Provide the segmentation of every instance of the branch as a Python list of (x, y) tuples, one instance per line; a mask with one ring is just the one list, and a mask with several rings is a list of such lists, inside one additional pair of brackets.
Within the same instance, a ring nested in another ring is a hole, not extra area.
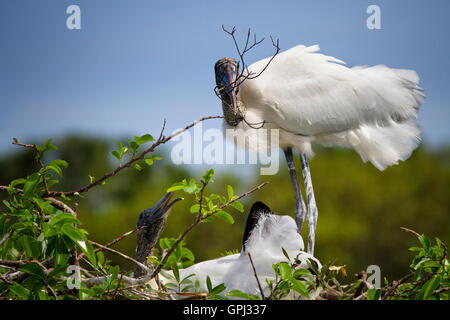
[(259, 288), (262, 300), (266, 299), (265, 298), (262, 287), (261, 286), (260, 282), (258, 278), (254, 264), (251, 256), (250, 252), (248, 252), (248, 256), (251, 264), (252, 270), (253, 268), (254, 275), (258, 285), (258, 289)]
[(0, 246), (1, 246), (12, 236), (15, 231), (15, 229), (13, 229), (9, 231), (0, 241)]
[(418, 237), (422, 236), (421, 235), (415, 231), (411, 229), (409, 229), (405, 227), (401, 227), (399, 228), (405, 231), (413, 234)]
[(83, 193), (87, 191), (93, 187), (99, 185), (109, 178), (115, 175), (124, 169), (131, 166), (134, 163), (138, 161), (143, 159), (147, 154), (154, 151), (159, 145), (164, 144), (197, 124), (203, 121), (211, 119), (223, 118), (223, 116), (207, 116), (209, 117), (204, 117), (194, 122), (182, 129), (167, 137), (166, 138), (163, 134), (166, 122), (164, 119), (163, 127), (161, 131), (160, 136), (157, 141), (153, 143), (150, 147), (145, 150), (139, 155), (131, 159), (124, 164), (119, 166), (99, 179), (94, 181), (83, 187), (76, 190), (66, 192), (54, 191), (50, 191), (48, 195), (55, 196), (62, 196), (60, 195), (70, 196)]
[[(152, 277), (152, 270), (145, 265), (130, 257), (120, 252), (107, 247), (92, 241), (89, 242), (102, 249), (118, 255), (127, 260), (131, 261), (137, 265), (145, 271), (145, 273), (142, 277), (138, 278), (133, 278), (126, 276), (122, 274), (120, 276), (120, 281), (129, 285), (143, 285), (147, 283)], [(88, 287), (96, 285), (102, 285), (106, 281), (112, 277), (112, 275), (107, 275), (103, 276), (85, 279), (80, 280)]]
[[(234, 86), (238, 86), (248, 79), (254, 79), (260, 76), (267, 68), (271, 63), (275, 57), (280, 51), (279, 42), (278, 38), (275, 42), (271, 35), (272, 46), (275, 47), (275, 52), (261, 71), (255, 75), (255, 74), (248, 70), (248, 66), (245, 61), (245, 55), (251, 50), (255, 47), (263, 42), (265, 38), (262, 38), (258, 41), (254, 33), (253, 41), (249, 47), (249, 43), (251, 36), (251, 30), (249, 27), (245, 43), (244, 48), (241, 50), (237, 42), (235, 35), (236, 28), (234, 26), (231, 31), (226, 29), (222, 24), (222, 30), (226, 33), (231, 36), (242, 64), (242, 70), (239, 74), (236, 79), (232, 84)], [(213, 90), (218, 94), (217, 87)]]
[[(137, 225), (135, 228), (125, 233), (119, 237), (106, 244), (102, 247), (100, 247), (94, 250), (94, 253), (104, 250), (103, 247), (109, 248), (110, 247), (116, 243), (122, 240), (126, 237), (132, 234), (138, 230)], [(86, 255), (84, 253), (80, 253), (80, 255), (78, 255), (77, 259), (81, 259), (81, 258)]]

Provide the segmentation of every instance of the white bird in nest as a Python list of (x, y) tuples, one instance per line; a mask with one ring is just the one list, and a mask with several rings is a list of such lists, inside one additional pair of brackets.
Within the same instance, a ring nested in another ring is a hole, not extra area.
[[(221, 98), (225, 121), (225, 127), (241, 130), (240, 135), (249, 138), (245, 146), (260, 151), (270, 148), (270, 138), (261, 139), (262, 135), (257, 133), (259, 129), (278, 129), (279, 146), (285, 153), (296, 201), (295, 218), (299, 234), (306, 214), (309, 227), (307, 251), (313, 255), (315, 235), (318, 213), (314, 195), (308, 160), (313, 155), (311, 143), (317, 142), (326, 146), (333, 145), (351, 147), (359, 154), (364, 162), (369, 161), (380, 170), (407, 159), (420, 142), (420, 128), (416, 121), (418, 117), (418, 110), (425, 97), (422, 89), (418, 86), (419, 78), (415, 71), (389, 68), (384, 65), (347, 67), (343, 61), (320, 53), (317, 45), (307, 47), (300, 45), (278, 54), (279, 47), (277, 43), (277, 53), (273, 56), (259, 61), (247, 67), (242, 58), (248, 46), (240, 54), (244, 70), (239, 72), (239, 63), (231, 58), (220, 59), (215, 65), (216, 85)], [(299, 152), (301, 161), (308, 206), (307, 213), (298, 182), (293, 156), (293, 147)]]
[[(275, 280), (275, 273), (271, 265), (284, 261), (290, 263), (294, 261), (288, 261), (282, 250), (286, 252), (291, 259), (298, 259), (296, 268), (308, 268), (308, 259), (313, 259), (320, 270), (321, 266), (319, 261), (311, 255), (303, 251), (304, 245), (302, 238), (298, 233), (295, 221), (289, 216), (274, 215), (269, 208), (261, 202), (255, 202), (251, 208), (244, 233), (242, 249), (240, 253), (225, 256), (217, 259), (201, 262), (179, 271), (181, 279), (195, 274), (191, 281), (198, 279), (200, 287), (200, 292), (208, 292), (206, 279), (209, 275), (213, 287), (223, 283), (226, 287), (224, 294), (232, 290), (239, 290), (245, 293), (260, 296), (260, 290), (254, 273), (255, 271), (264, 294), (267, 298), (271, 292), (265, 280)], [(168, 277), (161, 275), (159, 280), (164, 284), (173, 281)], [(301, 297), (292, 291), (288, 297), (292, 298)], [(255, 270), (254, 272), (248, 254), (250, 252)], [(169, 275), (173, 275), (172, 271), (168, 271)], [(156, 287), (156, 283), (152, 283), (152, 287)]]

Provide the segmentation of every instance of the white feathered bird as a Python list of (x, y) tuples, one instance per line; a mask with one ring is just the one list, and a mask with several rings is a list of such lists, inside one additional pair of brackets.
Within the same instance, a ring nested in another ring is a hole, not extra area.
[[(407, 159), (420, 142), (420, 128), (416, 121), (419, 107), (423, 102), (425, 97), (422, 89), (418, 86), (419, 78), (414, 70), (394, 69), (381, 65), (371, 67), (361, 66), (347, 68), (341, 60), (318, 53), (319, 47), (298, 45), (275, 56), (268, 66), (270, 57), (254, 63), (243, 71), (244, 81), (239, 81), (239, 65), (233, 58), (221, 58), (215, 65), (216, 82), (222, 99), (222, 104), (227, 128), (239, 129), (250, 141), (247, 146), (257, 146), (256, 151), (270, 147), (269, 139), (263, 140), (258, 133), (259, 128), (279, 130), (279, 145), (285, 153), (296, 199), (296, 210), (295, 215), (298, 231), (301, 231), (306, 212), (306, 208), (301, 195), (293, 160), (292, 147), (300, 153), (308, 205), (307, 221), (309, 225), (308, 252), (313, 253), (315, 233), (318, 212), (316, 207), (309, 168), (308, 159), (313, 155), (311, 143), (317, 142), (327, 146), (334, 145), (351, 147), (359, 154), (364, 162), (369, 161), (380, 170)], [(260, 73), (267, 66), (257, 78), (250, 77)]]
[[(249, 251), (263, 291), (266, 297), (270, 294), (270, 290), (265, 280), (275, 280), (275, 273), (271, 265), (284, 261), (292, 263), (298, 255), (298, 263), (297, 268), (308, 268), (308, 259), (313, 259), (321, 269), (321, 263), (311, 255), (303, 251), (304, 245), (302, 238), (297, 232), (296, 222), (289, 216), (274, 215), (269, 208), (261, 202), (255, 202), (252, 207), (248, 217), (243, 239), (243, 247), (240, 253), (198, 263), (184, 269), (179, 270), (180, 280), (194, 273), (196, 275), (189, 280), (198, 279), (201, 292), (208, 292), (206, 280), (209, 275), (213, 287), (222, 283), (227, 287), (223, 294), (233, 290), (239, 290), (245, 293), (260, 295), (260, 291), (249, 258)], [(161, 274), (160, 280), (164, 284), (173, 280)], [(284, 249), (292, 261), (288, 261), (281, 249)], [(290, 298), (299, 296), (292, 293)], [(167, 272), (172, 276), (172, 272)]]

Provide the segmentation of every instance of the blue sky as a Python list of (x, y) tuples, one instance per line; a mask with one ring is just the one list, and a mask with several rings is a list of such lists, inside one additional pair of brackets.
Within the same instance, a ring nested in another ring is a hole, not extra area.
[[(449, 118), (450, 110), (449, 1), (320, 1), (249, 1), (129, 1), (1, 0), (0, 6), (0, 150), (2, 154), (15, 148), (11, 146), (12, 136), (25, 142), (37, 138), (57, 137), (72, 132), (118, 137), (159, 132), (163, 119), (167, 119), (167, 132), (171, 131), (204, 116), (221, 114), (220, 102), (213, 93), (214, 81), (213, 66), (217, 59), (226, 56), (236, 56), (231, 39), (220, 30), (222, 24), (228, 27), (236, 26), (242, 40), (249, 26), (259, 36), (279, 38), (281, 50), (285, 50), (297, 44), (319, 44), (322, 52), (346, 61), (349, 66), (383, 64), (393, 67), (415, 69), (421, 77), (421, 86), (426, 89), (427, 98), (419, 114), (425, 141), (433, 145), (448, 144), (450, 140)], [(81, 7), (81, 30), (67, 30), (66, 25), (66, 7), (75, 3)], [(371, 3), (381, 7), (381, 30), (368, 30), (366, 26), (366, 9)], [(247, 58), (249, 63), (272, 54), (272, 47), (267, 40)], [(203, 127), (221, 127), (221, 120), (211, 120)]]

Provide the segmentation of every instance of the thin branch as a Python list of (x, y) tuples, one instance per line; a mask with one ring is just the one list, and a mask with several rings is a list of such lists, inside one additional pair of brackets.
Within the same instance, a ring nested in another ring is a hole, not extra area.
[(433, 293), (433, 295), (443, 293), (441, 292), (445, 292), (450, 291), (450, 287), (444, 287), (442, 288), (441, 288), (437, 290), (436, 289)]
[[(135, 228), (125, 233), (119, 237), (104, 245), (103, 246), (108, 248), (115, 244), (116, 243), (122, 240), (128, 236), (132, 234), (138, 230), (137, 225)], [(80, 253), (80, 255), (78, 255), (77, 259), (80, 259), (85, 256), (85, 253)], [(100, 247), (96, 249), (95, 248), (94, 253), (104, 250), (102, 249), (104, 248)]]
[(12, 236), (15, 231), (15, 229), (13, 229), (9, 231), (0, 241), (0, 246), (1, 246)]
[(136, 157), (131, 159), (124, 164), (120, 165), (116, 168), (99, 179), (94, 181), (83, 187), (76, 190), (66, 192), (56, 191), (50, 191), (49, 194), (51, 196), (62, 196), (60, 195), (70, 196), (83, 193), (87, 191), (93, 187), (99, 185), (109, 178), (116, 175), (117, 173), (130, 166), (134, 163), (144, 158), (148, 153), (152, 152), (160, 145), (166, 143), (175, 137), (189, 129), (199, 123), (206, 120), (213, 119), (223, 118), (223, 116), (207, 116), (209, 117), (204, 117), (194, 122), (182, 129), (167, 137), (163, 136), (163, 131), (165, 127), (165, 120), (163, 125), (163, 129), (158, 140)]
[(150, 271), (150, 269), (143, 264), (139, 262), (133, 258), (126, 255), (120, 252), (103, 245), (100, 244), (93, 241), (89, 240), (90, 243), (102, 249), (103, 250), (113, 253), (120, 256), (125, 259), (130, 261), (134, 263), (140, 267), (147, 271)]
[(411, 229), (409, 229), (405, 227), (401, 227), (399, 228), (405, 231), (413, 234), (418, 237), (422, 236), (421, 235), (415, 231)]
[(254, 275), (256, 279), (261, 296), (262, 300), (266, 299), (265, 298), (262, 287), (261, 286), (260, 282), (258, 278), (256, 270), (251, 256), (250, 252), (248, 252), (248, 256), (254, 273)]
[[(238, 86), (248, 79), (254, 79), (260, 76), (267, 68), (271, 63), (275, 57), (280, 51), (279, 42), (278, 38), (275, 42), (271, 35), (272, 46), (275, 47), (275, 52), (264, 67), (259, 73), (255, 74), (248, 70), (248, 66), (245, 61), (245, 54), (246, 54), (255, 47), (263, 42), (265, 38), (257, 39), (255, 33), (254, 35), (252, 44), (249, 47), (249, 43), (251, 36), (251, 30), (249, 27), (245, 43), (244, 48), (241, 50), (237, 42), (235, 35), (236, 28), (234, 26), (231, 31), (226, 29), (222, 24), (222, 30), (226, 33), (231, 36), (240, 59), (242, 66), (242, 70), (233, 82), (232, 85), (234, 86)], [(217, 86), (214, 90), (218, 95)]]
[(47, 197), (43, 198), (44, 201), (48, 201), (52, 204), (51, 205), (63, 211), (71, 214), (75, 217), (77, 217), (77, 215), (75, 211), (72, 208), (62, 201), (56, 199), (52, 197)]

